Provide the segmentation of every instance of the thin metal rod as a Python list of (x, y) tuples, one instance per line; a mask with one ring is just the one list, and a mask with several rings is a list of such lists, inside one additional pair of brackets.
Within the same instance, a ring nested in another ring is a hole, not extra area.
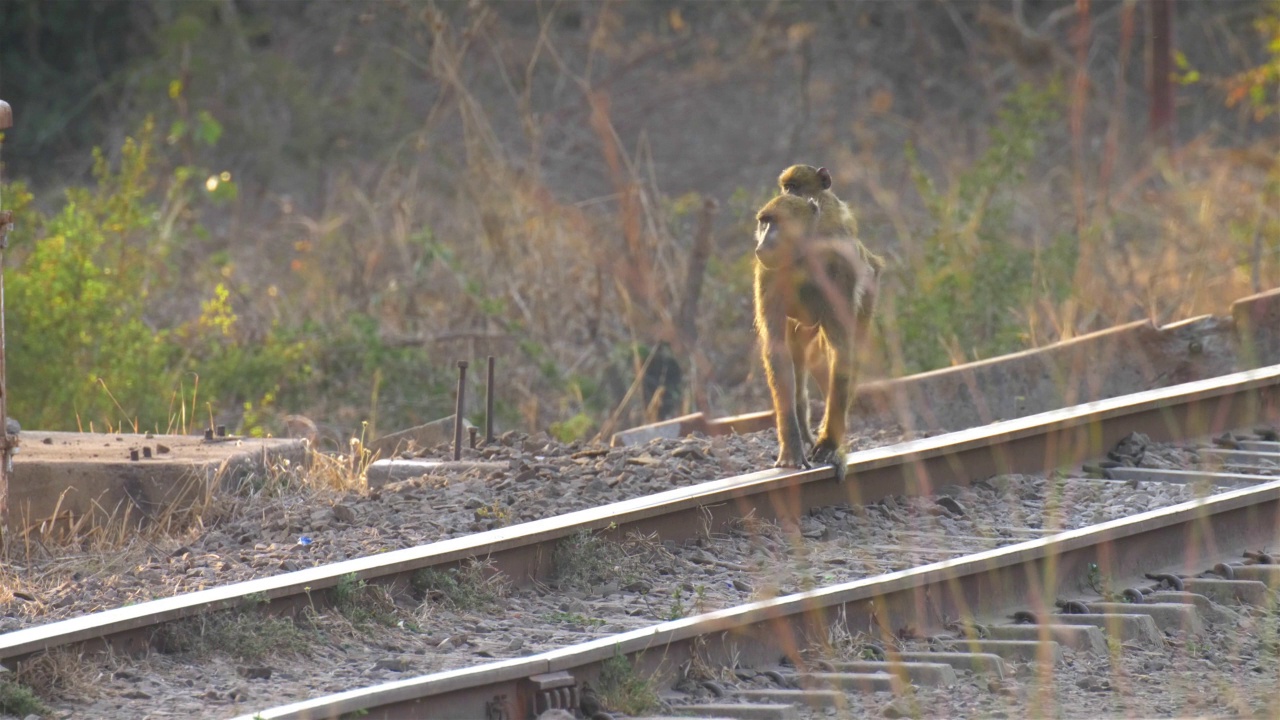
[(465, 386), (466, 370), (468, 365), (467, 361), (457, 361), (459, 372), (456, 399), (455, 417), (454, 456), (455, 461), (460, 460), (462, 451), (465, 401)]
[[(5, 249), (7, 248), (7, 237), (13, 215), (3, 211), (2, 197), (0, 199), (0, 532), (6, 536), (8, 532), (8, 517), (9, 483), (12, 473), (12, 460), (18, 438), (9, 436), (8, 427), (6, 365), (5, 361), (4, 286), (3, 282)], [(0, 99), (0, 131), (6, 130), (12, 126), (12, 110), (9, 104)], [(4, 183), (0, 174), (0, 187)], [(0, 147), (4, 143), (0, 138)]]
[(485, 444), (491, 444), (494, 440), (494, 405), (495, 357), (491, 355), (487, 359), (486, 411), (485, 428)]

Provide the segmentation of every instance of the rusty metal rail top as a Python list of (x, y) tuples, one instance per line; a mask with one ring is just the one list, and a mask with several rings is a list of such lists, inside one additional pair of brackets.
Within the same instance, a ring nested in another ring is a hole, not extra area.
[[(332, 587), (349, 574), (368, 580), (556, 540), (582, 530), (598, 530), (680, 511), (719, 504), (738, 497), (759, 494), (824, 480), (835, 481), (832, 469), (826, 466), (801, 471), (770, 469), (704, 483), (503, 528), (413, 547), (175, 596), (0, 634), (0, 661), (15, 658), (52, 647), (99, 638), (240, 604), (248, 594), (273, 600)], [(849, 454), (849, 494), (856, 494), (859, 474), (886, 467), (903, 466), (1005, 441), (1087, 427), (1094, 422), (1161, 409), (1175, 404), (1208, 400), (1280, 386), (1280, 364), (1204, 380), (1119, 397)]]
[[(920, 590), (943, 583), (954, 584), (967, 577), (992, 574), (1002, 569), (1050, 560), (1074, 550), (1111, 543), (1152, 531), (1206, 521), (1218, 515), (1280, 500), (1280, 480), (1266, 484), (1229, 492), (996, 549), (790, 595), (764, 600), (659, 624), (531, 656), (431, 674), (325, 696), (264, 710), (234, 720), (306, 720), (331, 717), (490, 684), (517, 680), (540, 674), (567, 671), (621, 654), (631, 654), (714, 633), (721, 633), (779, 618), (876, 598), (903, 591)], [(1272, 527), (1272, 537), (1280, 533), (1280, 528)]]

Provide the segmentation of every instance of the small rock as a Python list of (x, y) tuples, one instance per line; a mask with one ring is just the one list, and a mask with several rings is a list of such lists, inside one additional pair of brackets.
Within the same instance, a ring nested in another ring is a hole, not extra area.
[(1093, 676), (1087, 676), (1077, 681), (1077, 687), (1084, 690), (1092, 692), (1107, 692), (1113, 689), (1109, 681), (1104, 679)]
[(120, 694), (120, 697), (131, 699), (137, 699), (141, 700), (146, 699), (151, 699), (152, 697), (150, 694), (137, 689), (124, 692)]
[(936, 505), (944, 509), (955, 516), (963, 516), (967, 515), (967, 510), (959, 501), (952, 497), (948, 496), (941, 496), (936, 501)]
[(333, 516), (337, 521), (348, 524), (355, 524), (357, 521), (357, 516), (354, 510), (349, 506), (341, 504), (335, 504), (332, 509)]
[(881, 712), (882, 717), (891, 719), (908, 718), (915, 717), (914, 709), (908, 701), (900, 698), (889, 703)]
[(705, 459), (705, 455), (696, 447), (690, 444), (686, 444), (678, 447), (672, 451), (671, 455), (676, 458), (690, 458), (696, 460)]
[(408, 672), (412, 667), (412, 663), (410, 659), (405, 657), (397, 657), (393, 658), (387, 658), (379, 660), (375, 663), (374, 670), (387, 670), (395, 672)]
[(245, 689), (237, 686), (228, 691), (227, 697), (234, 702), (241, 702), (248, 699), (249, 695)]
[(243, 666), (236, 669), (241, 676), (251, 680), (258, 679), (265, 680), (270, 679), (273, 673), (273, 668), (266, 666)]

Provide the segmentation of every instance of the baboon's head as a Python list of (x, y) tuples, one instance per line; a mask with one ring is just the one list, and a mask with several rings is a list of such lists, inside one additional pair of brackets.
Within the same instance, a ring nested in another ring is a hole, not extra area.
[(757, 214), (756, 248), (755, 253), (757, 260), (766, 268), (775, 269), (795, 262), (803, 243), (815, 233), (821, 210), (816, 200), (789, 195), (780, 195), (769, 201)]
[(830, 174), (826, 168), (806, 165), (794, 165), (783, 171), (778, 180), (779, 188), (783, 194), (807, 198), (815, 198), (822, 192), (830, 188), (832, 183)]

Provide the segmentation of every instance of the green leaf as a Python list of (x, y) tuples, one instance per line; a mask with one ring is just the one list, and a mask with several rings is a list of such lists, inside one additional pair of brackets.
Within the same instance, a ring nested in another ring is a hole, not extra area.
[(223, 131), (222, 125), (207, 111), (202, 110), (198, 113), (197, 118), (198, 123), (195, 133), (196, 139), (210, 147), (214, 146), (220, 138)]

